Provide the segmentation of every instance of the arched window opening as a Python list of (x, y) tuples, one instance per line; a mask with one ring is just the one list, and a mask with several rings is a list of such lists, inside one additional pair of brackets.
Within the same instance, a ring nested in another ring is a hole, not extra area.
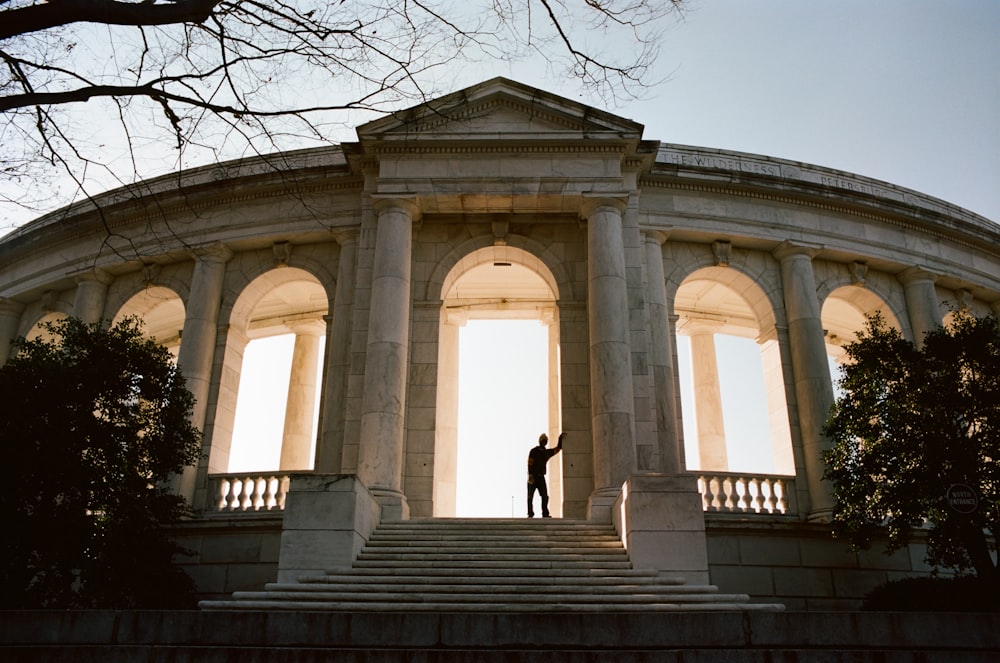
[(795, 472), (780, 355), (770, 307), (763, 292), (748, 277), (725, 268), (707, 268), (689, 276), (678, 289), (675, 300), (678, 363), (684, 430), (686, 467), (692, 470), (773, 474), (791, 474)]

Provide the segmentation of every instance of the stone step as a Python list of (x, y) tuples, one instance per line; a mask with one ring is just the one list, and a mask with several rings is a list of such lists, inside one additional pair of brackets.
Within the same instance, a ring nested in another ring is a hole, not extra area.
[[(584, 559), (574, 560), (556, 560), (548, 559), (526, 560), (517, 558), (518, 568), (546, 569), (567, 568), (590, 569), (631, 569), (631, 563), (627, 561), (596, 561)], [(358, 558), (352, 568), (364, 569), (369, 568), (402, 568), (414, 570), (419, 569), (442, 568), (442, 560), (415, 559), (364, 559)], [(482, 560), (448, 560), (447, 567), (454, 569), (489, 569), (511, 565), (502, 563), (502, 560), (490, 559)]]
[(436, 584), (447, 580), (450, 584), (472, 585), (483, 584), (498, 585), (523, 584), (529, 580), (534, 585), (575, 585), (592, 586), (622, 584), (638, 586), (659, 585), (678, 587), (701, 587), (692, 585), (685, 585), (683, 579), (658, 576), (655, 572), (633, 571), (604, 574), (590, 573), (586, 571), (553, 573), (548, 570), (497, 569), (488, 574), (484, 571), (471, 575), (457, 575), (450, 569), (427, 570), (419, 574), (408, 574), (402, 569), (387, 572), (376, 571), (367, 573), (357, 572), (340, 574), (306, 575), (299, 578), (299, 584), (310, 586), (314, 585), (356, 583), (360, 581), (371, 582), (421, 584)]
[(321, 611), (363, 613), (387, 613), (391, 612), (408, 613), (601, 613), (630, 612), (634, 613), (657, 612), (694, 612), (739, 611), (743, 612), (762, 611), (770, 612), (783, 610), (784, 606), (780, 604), (751, 604), (744, 598), (731, 602), (695, 603), (684, 602), (640, 603), (624, 601), (619, 603), (605, 602), (582, 603), (576, 602), (500, 602), (466, 603), (447, 601), (415, 601), (411, 599), (386, 602), (272, 600), (252, 600), (204, 601), (199, 604), (201, 609), (215, 611), (247, 610), (273, 612), (278, 611)]
[(291, 583), (267, 583), (264, 592), (286, 593), (299, 592), (316, 595), (354, 591), (393, 593), (410, 591), (424, 595), (437, 594), (462, 594), (490, 586), (494, 597), (500, 594), (557, 596), (562, 595), (607, 595), (622, 594), (632, 596), (646, 594), (661, 596), (696, 596), (702, 598), (717, 596), (718, 588), (710, 585), (651, 585), (618, 583), (603, 585), (550, 585), (493, 583), (486, 579), (475, 579), (477, 583), (465, 583), (453, 582), (450, 578), (447, 583), (434, 583), (422, 582), (420, 578), (406, 578), (396, 582), (383, 582), (379, 579), (362, 583), (356, 577), (353, 582), (323, 584)]
[(713, 585), (691, 585), (651, 570), (634, 570), (624, 547), (612, 525), (557, 519), (425, 519), (380, 523), (349, 569), (332, 569), (325, 574), (304, 574), (297, 583), (270, 583), (261, 591), (235, 592), (230, 600), (201, 602), (205, 610), (296, 610), (345, 611), (363, 613), (390, 611), (417, 612), (600, 612), (766, 610), (782, 609), (771, 604), (751, 604), (744, 594), (721, 594)]

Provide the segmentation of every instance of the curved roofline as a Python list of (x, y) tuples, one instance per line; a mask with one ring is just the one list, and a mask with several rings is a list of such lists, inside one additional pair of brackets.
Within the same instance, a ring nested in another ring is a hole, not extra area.
[[(842, 206), (846, 212), (912, 217), (930, 224), (941, 224), (953, 230), (968, 232), (1000, 242), (1000, 225), (983, 216), (938, 198), (884, 181), (841, 170), (753, 153), (642, 140), (645, 148), (655, 153), (655, 159), (640, 174), (640, 186), (661, 183), (682, 188), (707, 186), (718, 189), (749, 189), (779, 191), (788, 196), (822, 198), (826, 205)], [(111, 190), (43, 215), (0, 238), (0, 245), (7, 244), (76, 217), (89, 215), (99, 210), (110, 214), (118, 208), (165, 196), (183, 197), (218, 187), (224, 182), (249, 184), (256, 179), (262, 188), (278, 177), (286, 186), (292, 174), (301, 175), (290, 181), (315, 183), (336, 174), (349, 177), (355, 175), (346, 153), (353, 151), (358, 144), (349, 142), (330, 146), (277, 153), (216, 163), (167, 174)]]

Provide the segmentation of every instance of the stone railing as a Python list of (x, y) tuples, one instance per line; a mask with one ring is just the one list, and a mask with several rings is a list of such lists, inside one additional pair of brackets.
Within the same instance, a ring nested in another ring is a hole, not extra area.
[(703, 501), (703, 507), (706, 512), (773, 515), (792, 515), (796, 513), (794, 476), (754, 475), (738, 473), (698, 473), (698, 485)]
[(284, 474), (262, 474), (248, 473), (240, 474), (211, 475), (209, 478), (210, 496), (207, 508), (208, 512), (233, 514), (244, 513), (257, 513), (275, 510), (283, 510), (291, 476)]

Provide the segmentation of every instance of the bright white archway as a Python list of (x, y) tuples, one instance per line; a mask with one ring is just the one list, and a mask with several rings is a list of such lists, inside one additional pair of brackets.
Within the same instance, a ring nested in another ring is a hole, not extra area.
[[(525, 464), (528, 452), (542, 432), (556, 433), (559, 425), (558, 324), (554, 278), (536, 257), (521, 249), (505, 246), (483, 248), (464, 257), (445, 278), (439, 338), (439, 372), (434, 473), (434, 516), (512, 517), (525, 515)], [(558, 456), (549, 463), (550, 506), (553, 516), (562, 516), (561, 460)]]

